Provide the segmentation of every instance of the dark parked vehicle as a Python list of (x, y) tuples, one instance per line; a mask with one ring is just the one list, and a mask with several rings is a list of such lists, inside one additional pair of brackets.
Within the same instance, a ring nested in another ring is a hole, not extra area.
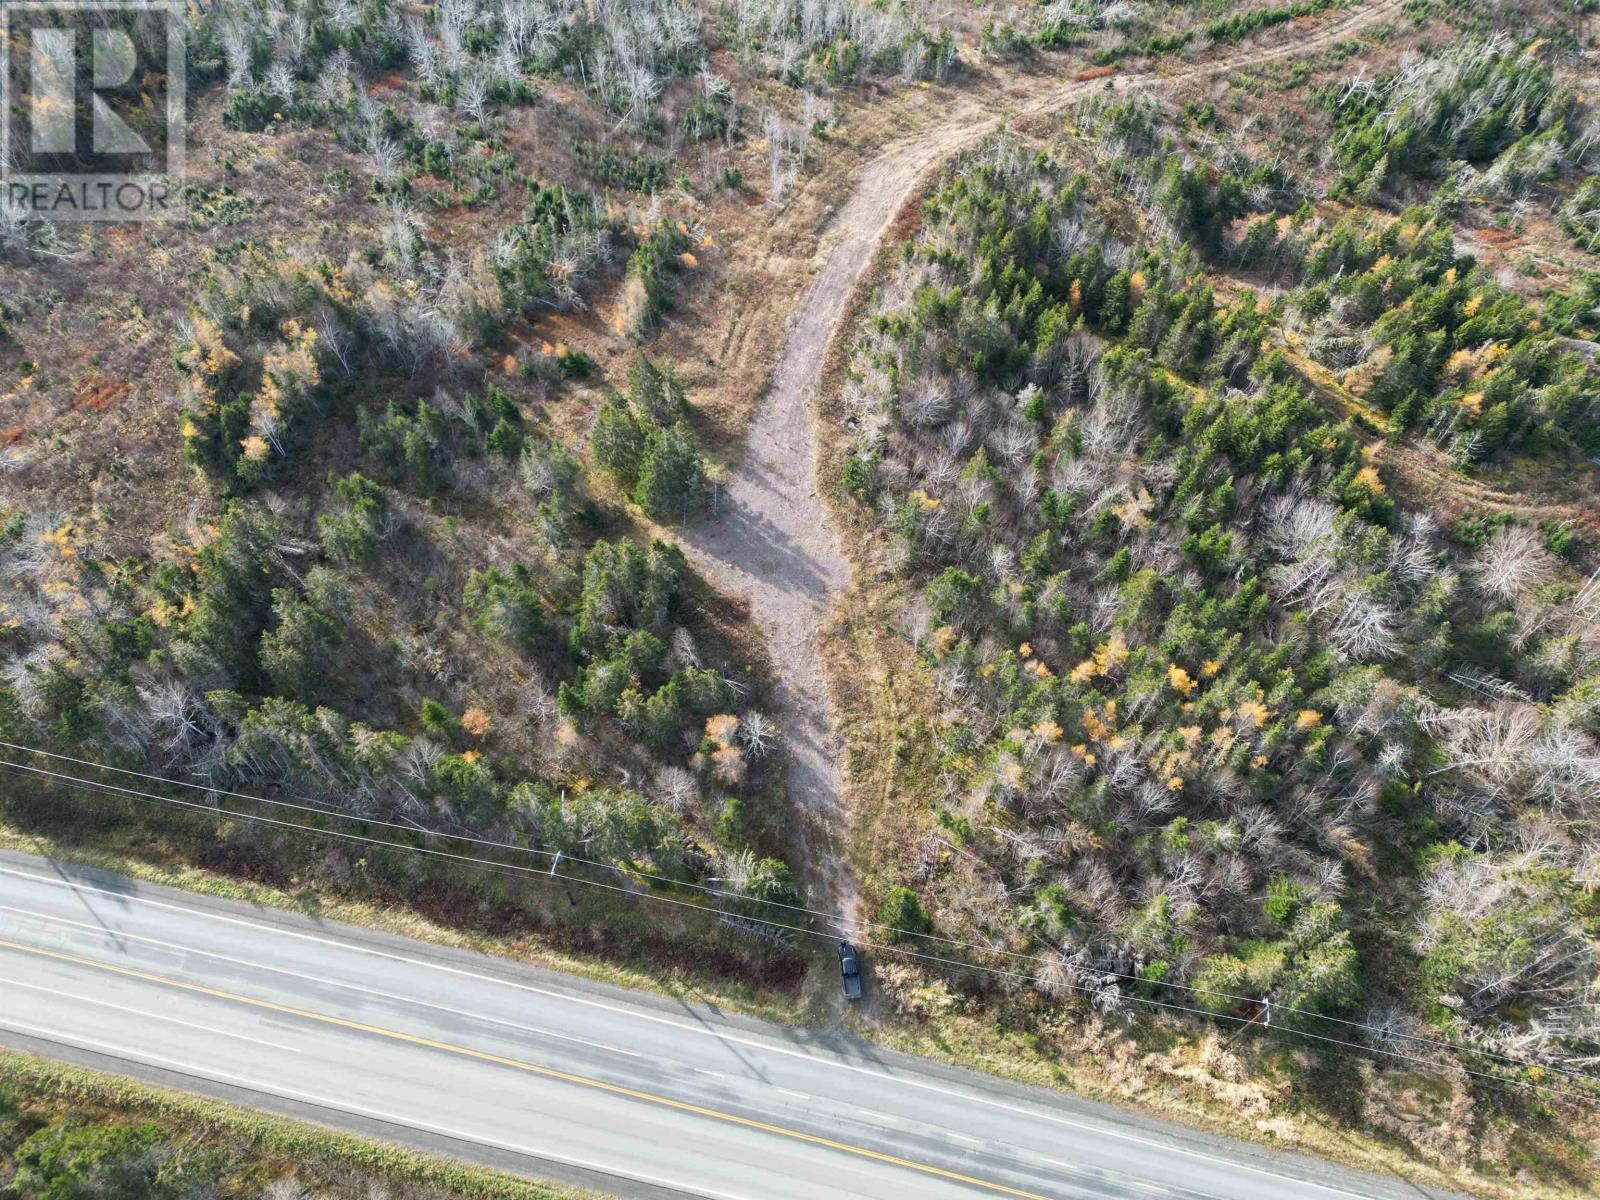
[(858, 1000), (862, 994), (862, 983), (859, 959), (856, 949), (849, 942), (840, 942), (839, 950), (841, 978), (844, 995), (849, 1000)]

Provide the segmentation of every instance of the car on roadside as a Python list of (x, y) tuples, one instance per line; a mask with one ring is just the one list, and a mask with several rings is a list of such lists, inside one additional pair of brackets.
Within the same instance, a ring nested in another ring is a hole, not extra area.
[(860, 999), (862, 995), (862, 981), (859, 957), (855, 947), (848, 942), (840, 941), (839, 947), (841, 982), (845, 998), (852, 1001)]

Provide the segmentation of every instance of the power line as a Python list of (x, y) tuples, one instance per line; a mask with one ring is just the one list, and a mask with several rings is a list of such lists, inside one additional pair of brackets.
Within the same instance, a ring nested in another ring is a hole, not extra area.
[[(470, 863), (492, 871), (509, 872), (538, 879), (549, 879), (547, 872), (352, 834), (226, 810), (161, 796), (0, 760), (0, 766), (49, 777), (69, 786), (97, 793), (125, 796), (137, 800), (165, 803), (225, 819), (237, 819), (394, 849), (407, 850)], [(1418, 1056), (1318, 1034), (1292, 1027), (1260, 1025), (1255, 1018), (1214, 1012), (1136, 995), (1126, 995), (1125, 999), (1170, 1012), (1229, 1021), (1260, 1030), (1268, 1029), (1355, 1051), (1435, 1068), (1438, 1064)], [(892, 945), (861, 943), (866, 948), (956, 968), (976, 970), (1029, 983), (1035, 983), (1035, 977), (1018, 972), (938, 957)], [(1579, 1091), (1515, 1079), (1455, 1063), (1465, 1073), (1488, 1081), (1577, 1100), (1593, 1101), (1594, 1097)], [(562, 877), (584, 885), (705, 911), (687, 901), (641, 893), (578, 877)], [(746, 918), (752, 922), (831, 941), (830, 934), (756, 918)], [(1098, 994), (1091, 985), (1062, 981), (1062, 987), (1092, 996)]]
[[(469, 835), (436, 831), (322, 807), (266, 798), (154, 775), (0, 740), (0, 745), (64, 762), (275, 807), (374, 825), (409, 833), (546, 857), (555, 860), (562, 859), (633, 878), (642, 878), (748, 904), (761, 904), (797, 912), (860, 930), (881, 929), (891, 934), (1049, 966), (1053, 959), (896, 927), (882, 922), (840, 917), (781, 901), (759, 900), (734, 892), (587, 859), (561, 851), (552, 851)], [(471, 856), (347, 834), (174, 799), (0, 760), (0, 764), (130, 797), (157, 800), (198, 811), (417, 852), (484, 867), (542, 876), (546, 872)], [(1416, 1034), (1396, 1031), (1386, 1035), (1459, 1053), (1479, 1054), (1516, 1068), (1532, 1065), (1495, 1051)], [(570, 875), (561, 878), (619, 893), (705, 910), (701, 906), (650, 892), (641, 892)], [(1260, 998), (1178, 983), (1161, 983), (1165, 988), (1242, 1003), (1258, 1003)], [(994, 972), (993, 968), (875, 943), (862, 944), (951, 966)], [(1364, 1023), (1284, 1005), (1282, 1011), (1371, 1033), (1375, 1028)], [(740, 918), (776, 929), (813, 936), (828, 936), (800, 926), (739, 914)], [(1144, 985), (1150, 982), (1136, 975), (1096, 968), (1095, 975)], [(1597, 1077), (1560, 1067), (1543, 1066), (1544, 1070), (1589, 1082)]]
[[(269, 798), (166, 777), (1, 740), (0, 746), (76, 765), (277, 808), (313, 814), (471, 845), (542, 857), (553, 861), (560, 859), (597, 869), (747, 904), (755, 904), (805, 915), (859, 932), (878, 930), (893, 936), (914, 939), (920, 944), (933, 943), (1048, 966), (1055, 961), (1047, 957), (904, 928), (869, 919), (844, 917), (784, 901), (755, 899), (737, 892), (590, 859), (564, 851), (556, 851), (467, 834), (438, 831), (316, 805)], [(1479, 1054), (1518, 1068), (1532, 1065), (1502, 1053), (1421, 1034), (1396, 1031), (1385, 1035), (1458, 1053)], [(1238, 1003), (1257, 1003), (1260, 998), (1187, 984), (1161, 982), (1160, 986), (1195, 996), (1209, 996)], [(1279, 1011), (1371, 1033), (1375, 1028), (1366, 1023), (1281, 1004)], [(427, 853), (485, 866), (496, 865), (523, 872), (529, 869), (473, 857), (426, 849)], [(1150, 981), (1129, 973), (1096, 968), (1095, 975), (1146, 986)], [(1546, 1066), (1541, 1069), (1589, 1082), (1600, 1078), (1581, 1071)], [(197, 805), (204, 811), (230, 813), (248, 821), (257, 818), (208, 805)], [(608, 889), (665, 901), (671, 898), (624, 888)], [(777, 928), (814, 934), (798, 926), (765, 920), (761, 922)], [(424, 850), (379, 840), (378, 844)], [(980, 964), (959, 963), (975, 969), (990, 970)], [(563, 877), (587, 884), (596, 882), (573, 877)], [(170, 800), (143, 792), (147, 798)], [(937, 962), (955, 962), (930, 955)], [(0, 759), (0, 766), (15, 765)]]
[[(353, 843), (409, 852), (474, 866), (496, 873), (541, 881), (557, 879), (632, 897), (688, 908), (701, 913), (715, 912), (694, 902), (575, 876), (554, 876), (548, 871), (374, 837), (232, 810), (137, 790), (0, 759), (0, 767), (50, 779), (67, 787), (144, 802), (162, 803), (224, 820), (234, 820), (323, 836)], [(739, 914), (746, 920), (790, 932), (833, 941), (832, 935), (807, 928)], [(411, 830), (425, 835), (427, 830)], [(956, 960), (944, 960), (959, 966)]]
[[(784, 901), (765, 899), (757, 900), (738, 892), (582, 857), (565, 850), (556, 851), (467, 834), (431, 829), (322, 806), (264, 797), (110, 765), (1, 740), (1, 747), (94, 769), (202, 792), (209, 796), (223, 796), (283, 809), (308, 813), (468, 844), (553, 859), (557, 858), (632, 878), (645, 879), (675, 888), (782, 909), (857, 929), (877, 928), (889, 933), (1024, 961), (1049, 963), (1046, 957), (920, 931), (905, 929), (875, 920), (846, 917)], [(1248, 1002), (1254, 998), (1198, 989), (1225, 999)], [(1118, 977), (1138, 981), (1136, 976), (1124, 975)]]
[[(222, 819), (233, 819), (384, 848), (408, 851), (520, 877), (547, 881), (553, 877), (544, 870), (299, 823), (211, 806), (0, 759), (0, 767), (47, 778), (69, 787), (141, 801), (162, 803)], [(974, 970), (1032, 984), (1037, 982), (1035, 975), (941, 957), (889, 944), (862, 941), (862, 947), (960, 970)], [(1254, 1026), (1258, 1029), (1268, 1028), (1344, 1048), (1431, 1067), (1439, 1065), (1423, 1057), (1284, 1026)], [(1250, 1025), (1257, 1020), (1123, 992), (1122, 997), (1156, 1009)], [(576, 876), (561, 876), (563, 881), (704, 912), (710, 911), (690, 901), (638, 891)], [(1574, 1099), (1595, 1100), (1590, 1094), (1506, 1077), (1456, 1063), (1464, 1072), (1487, 1080)], [(832, 934), (739, 913), (742, 920), (805, 936), (833, 941)], [(1520, 1063), (1490, 1052), (1440, 1043), (1447, 1048), (1460, 1049), (1501, 1059), (1509, 1065), (1528, 1067), (1589, 1081), (1593, 1076), (1542, 1065)], [(1100, 993), (1091, 985), (1059, 980), (1059, 986), (1093, 997)], [(1258, 1003), (1259, 998), (1243, 997), (1247, 1002)], [(1372, 1029), (1350, 1021), (1356, 1028)]]
[[(733, 899), (751, 900), (740, 893), (596, 860), (591, 860), (564, 850), (556, 851), (467, 834), (432, 829), (312, 804), (273, 799), (111, 765), (0, 740), (0, 748), (11, 749), (99, 770), (202, 792), (211, 796), (224, 796), (273, 807), (309, 813), (478, 846), (567, 861), (636, 878), (648, 879), (665, 885)], [(775, 900), (764, 900), (760, 903), (846, 924), (866, 924), (858, 920), (839, 917), (803, 906)]]

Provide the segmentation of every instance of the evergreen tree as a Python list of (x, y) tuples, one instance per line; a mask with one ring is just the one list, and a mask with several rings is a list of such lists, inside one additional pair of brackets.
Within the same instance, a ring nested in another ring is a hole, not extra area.
[(620, 396), (612, 395), (606, 398), (596, 416), (591, 436), (591, 444), (597, 463), (614, 477), (620, 485), (632, 489), (636, 484), (645, 452), (645, 433), (628, 402)]
[(479, 629), (493, 636), (506, 640), (526, 653), (534, 650), (545, 634), (546, 625), (544, 606), (527, 567), (516, 563), (509, 574), (495, 568), (471, 571), (465, 586), (463, 600)]
[(681, 417), (686, 407), (682, 391), (671, 371), (659, 368), (640, 353), (636, 358), (630, 372), (628, 397), (633, 410), (652, 425), (664, 428)]
[(1355, 189), (1356, 198), (1365, 204), (1375, 205), (1380, 201), (1388, 181), (1389, 169), (1389, 156), (1385, 154), (1380, 156)]
[(650, 437), (639, 473), (634, 499), (647, 514), (657, 521), (684, 521), (704, 502), (706, 491), (704, 466), (686, 424), (680, 420), (670, 428), (656, 432)]
[(330, 558), (350, 562), (369, 562), (375, 557), (388, 511), (388, 498), (381, 487), (357, 472), (341, 478), (335, 476), (330, 479), (335, 495), (344, 503), (345, 511), (339, 514), (323, 514), (318, 517), (318, 530), (325, 551)]
[(279, 624), (261, 637), (260, 655), (262, 666), (277, 692), (310, 703), (320, 696), (329, 680), (328, 670), (341, 639), (338, 619), (343, 615), (343, 597), (334, 584), (319, 572), (313, 572), (316, 583), (308, 596), (303, 597), (291, 589), (281, 587), (273, 592), (273, 606)]

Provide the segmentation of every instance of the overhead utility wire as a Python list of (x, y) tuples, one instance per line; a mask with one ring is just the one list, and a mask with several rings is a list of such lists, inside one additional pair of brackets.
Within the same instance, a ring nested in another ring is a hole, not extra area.
[[(779, 900), (756, 900), (737, 892), (590, 859), (564, 851), (555, 851), (463, 833), (443, 831), (367, 816), (324, 806), (263, 797), (111, 765), (0, 739), (0, 748), (7, 748), (89, 768), (282, 809), (308, 813), (467, 844), (542, 857), (553, 863), (558, 859), (604, 871), (731, 900), (795, 912), (859, 931), (881, 930), (896, 936), (917, 939), (920, 944), (934, 943), (1044, 965), (1053, 963), (1048, 957), (936, 934), (906, 929), (870, 919), (846, 917)], [(1386, 1035), (1459, 1053), (1478, 1053), (1513, 1066), (1527, 1066), (1526, 1062), (1498, 1052), (1417, 1033), (1395, 1031)], [(1242, 1003), (1257, 1003), (1259, 998), (1186, 984), (1162, 983), (1162, 987)], [(1282, 1011), (1372, 1033), (1373, 1025), (1283, 1004)], [(1150, 982), (1134, 974), (1098, 968), (1096, 974), (1121, 981), (1143, 984)], [(1598, 1078), (1585, 1072), (1549, 1067), (1553, 1071), (1589, 1081)]]
[[(170, 805), (223, 819), (232, 819), (335, 838), (344, 841), (417, 853), (520, 877), (547, 880), (553, 876), (545, 870), (441, 850), (226, 809), (80, 777), (0, 758), (0, 766), (96, 793)], [(1036, 977), (1020, 972), (942, 957), (884, 943), (862, 942), (863, 947), (952, 968), (972, 970), (1033, 983)], [(1425, 1058), (1284, 1026), (1264, 1026), (1338, 1046), (1425, 1065), (1435, 1065)], [(559, 876), (562, 881), (706, 912), (700, 904), (650, 892), (643, 892), (577, 876)], [(1439, 1047), (1496, 1058), (1514, 1067), (1529, 1067), (1581, 1080), (1595, 1082), (1597, 1077), (1556, 1067), (1524, 1063), (1493, 1052), (1436, 1041)], [(1256, 1020), (1124, 993), (1126, 999), (1165, 1010), (1249, 1024)], [(1491, 1080), (1575, 1098), (1594, 1099), (1582, 1093), (1513, 1079), (1461, 1065), (1470, 1074)], [(783, 931), (833, 941), (831, 934), (805, 927), (737, 913), (739, 919)], [(1160, 985), (1258, 1004), (1259, 997), (1237, 997), (1179, 985)], [(1091, 985), (1060, 981), (1061, 986), (1093, 996), (1099, 992)], [(309, 806), (288, 806), (324, 815), (346, 816)], [(1351, 1027), (1375, 1032), (1374, 1027), (1344, 1020)], [(1323, 1015), (1286, 1007), (1285, 1011), (1316, 1017)], [(1099, 975), (1145, 980), (1096, 970)], [(426, 831), (390, 825), (413, 833)], [(750, 898), (721, 892), (749, 902)]]

